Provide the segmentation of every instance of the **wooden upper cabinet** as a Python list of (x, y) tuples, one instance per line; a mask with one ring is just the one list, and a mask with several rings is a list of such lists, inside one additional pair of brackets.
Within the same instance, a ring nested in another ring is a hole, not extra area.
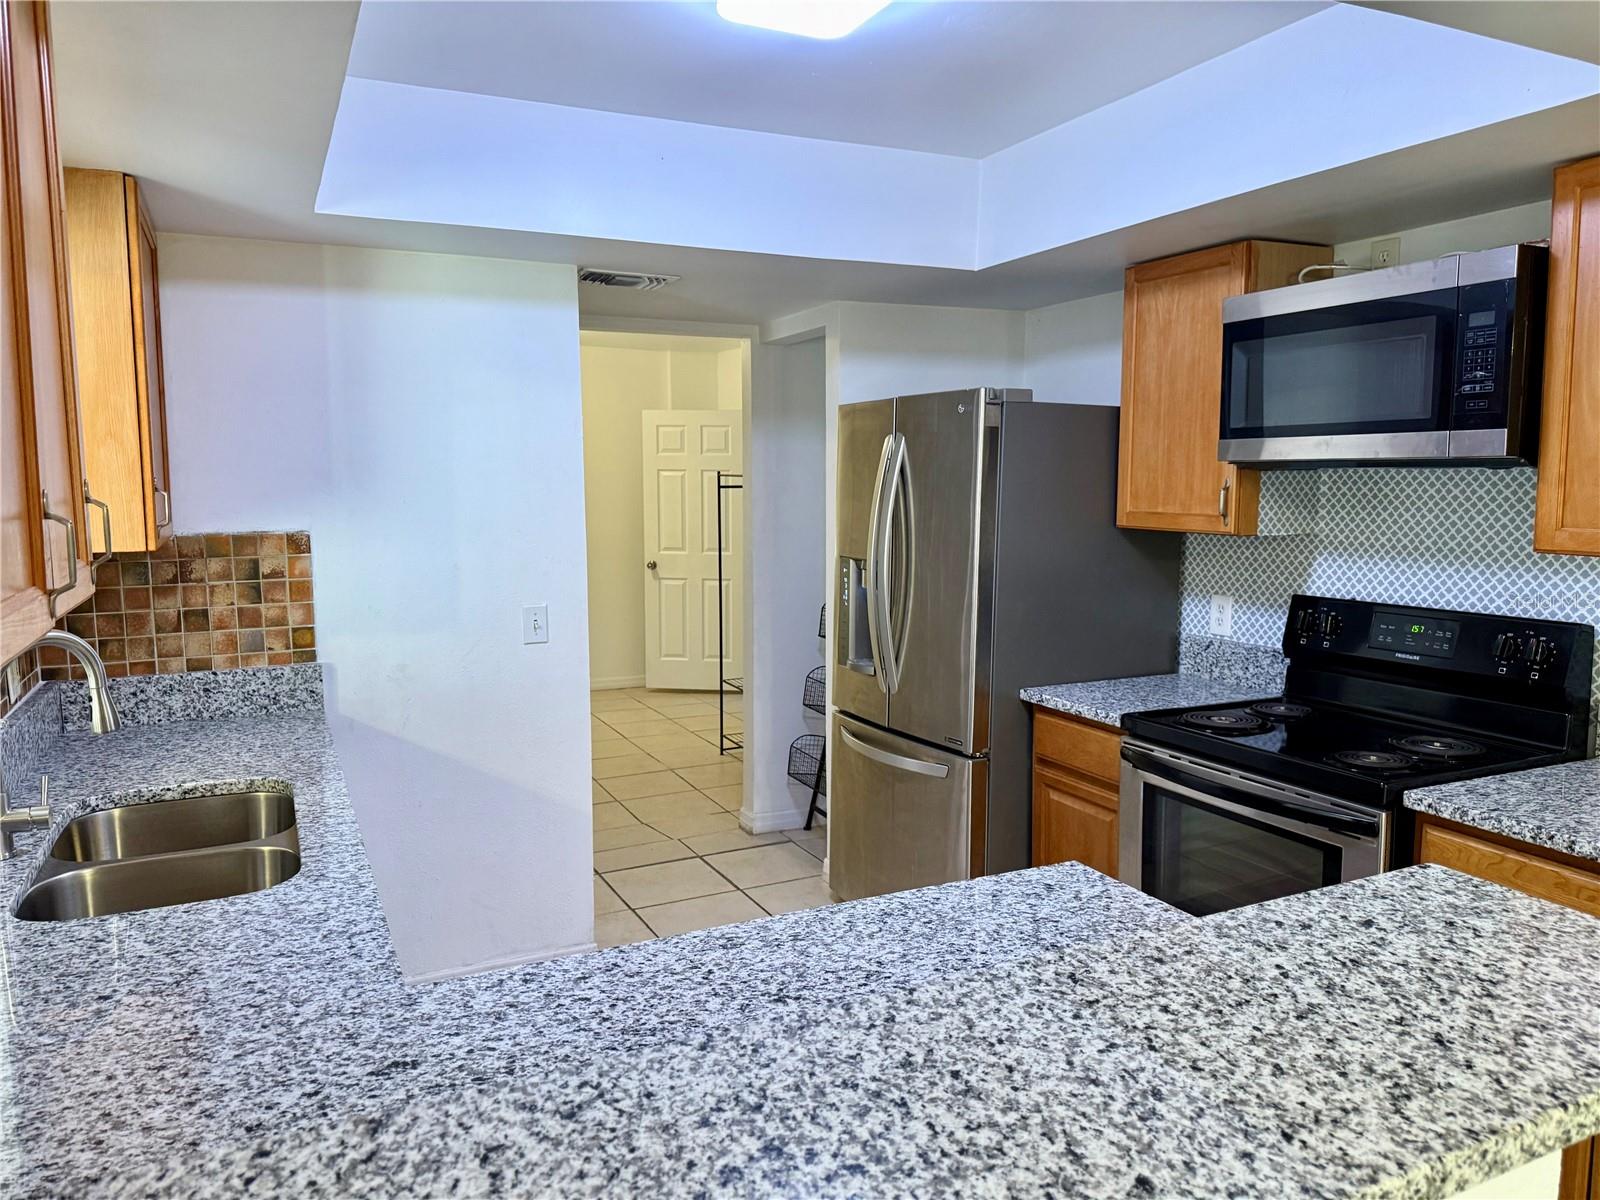
[(1599, 156), (1556, 170), (1553, 201), (1544, 396), (1534, 543), (1536, 551), (1600, 556), (1600, 160)]
[(4, 364), (3, 460), (0, 464), (0, 519), (0, 662), (9, 661), (50, 628), (54, 619), (84, 601), (93, 591), (83, 513), (83, 459), (78, 418), (68, 290), (62, 177), (55, 138), (46, 6), (27, 0), (8, 0), (0, 6), (0, 88), (3, 112), (0, 134), (3, 276)]
[(155, 239), (136, 179), (116, 171), (71, 169), (66, 174), (70, 266), (80, 400), (86, 450), (86, 476), (94, 501), (92, 538), (96, 550), (105, 550), (105, 520), (109, 515), (112, 551), (153, 551), (172, 531)]
[(1121, 426), (1118, 486), (1118, 525), (1132, 528), (1250, 535), (1257, 529), (1258, 472), (1218, 461), (1220, 423), (1223, 301), (1230, 296), (1293, 284), (1303, 267), (1331, 260), (1331, 247), (1256, 241), (1246, 241), (1136, 265), (1125, 274)]

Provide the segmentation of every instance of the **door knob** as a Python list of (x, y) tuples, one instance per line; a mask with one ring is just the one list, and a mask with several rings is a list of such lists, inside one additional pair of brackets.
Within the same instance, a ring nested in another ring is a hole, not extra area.
[(657, 563), (656, 560), (648, 560), (646, 564), (647, 569), (654, 571), (657, 567)]

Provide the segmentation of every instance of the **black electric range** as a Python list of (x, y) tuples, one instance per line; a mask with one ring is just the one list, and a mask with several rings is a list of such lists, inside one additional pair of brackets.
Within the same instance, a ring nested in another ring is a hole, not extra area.
[(1409, 838), (1399, 809), (1408, 789), (1556, 763), (1590, 754), (1594, 629), (1577, 624), (1296, 595), (1291, 604), (1282, 644), (1289, 663), (1283, 694), (1239, 703), (1125, 715), (1119, 840), (1121, 878), (1190, 911), (1202, 914), (1405, 865)]

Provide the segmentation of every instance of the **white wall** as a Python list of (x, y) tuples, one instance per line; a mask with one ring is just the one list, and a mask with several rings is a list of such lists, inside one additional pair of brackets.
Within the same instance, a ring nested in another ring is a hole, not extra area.
[(1401, 238), (1399, 262), (1406, 263), (1436, 258), (1455, 251), (1484, 249), (1547, 238), (1550, 234), (1551, 201), (1543, 200), (1507, 209), (1493, 211), (1427, 226), (1386, 233), (1334, 245), (1335, 257), (1353, 266), (1370, 265), (1371, 244), (1373, 240), (1397, 236)]
[(1036, 402), (1120, 405), (1123, 296), (1120, 290), (1030, 311), (1025, 315), (1023, 384), (1033, 390)]
[[(591, 837), (581, 425), (575, 276), (570, 266), (186, 236), (160, 238), (165, 363), (177, 523), (190, 531), (307, 528), (313, 534), (319, 654), (330, 674), (329, 719), (402, 969), (411, 977), (467, 970), (567, 951), (592, 943)], [(549, 605), (550, 644), (521, 645), (520, 606)]]
[(745, 345), (732, 339), (585, 332), (581, 344), (591, 686), (602, 689), (644, 686), (645, 636), (642, 413), (654, 410), (742, 410), (745, 402)]
[(821, 718), (811, 718), (801, 704), (805, 675), (823, 662), (822, 645), (816, 636), (820, 605), (825, 601), (831, 576), (825, 567), (826, 455), (825, 418), (825, 339), (819, 336), (793, 344), (764, 347), (762, 380), (752, 396), (745, 493), (752, 564), (747, 624), (751, 637), (745, 703), (747, 766), (742, 823), (757, 832), (798, 826), (803, 820), (810, 794), (786, 776), (787, 748), (802, 733), (824, 731)]

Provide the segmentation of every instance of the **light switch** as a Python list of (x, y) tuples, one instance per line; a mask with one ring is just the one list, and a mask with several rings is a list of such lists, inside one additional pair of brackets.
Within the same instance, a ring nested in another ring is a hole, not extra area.
[(524, 644), (543, 644), (549, 642), (548, 616), (547, 605), (525, 606), (522, 611), (523, 638)]

